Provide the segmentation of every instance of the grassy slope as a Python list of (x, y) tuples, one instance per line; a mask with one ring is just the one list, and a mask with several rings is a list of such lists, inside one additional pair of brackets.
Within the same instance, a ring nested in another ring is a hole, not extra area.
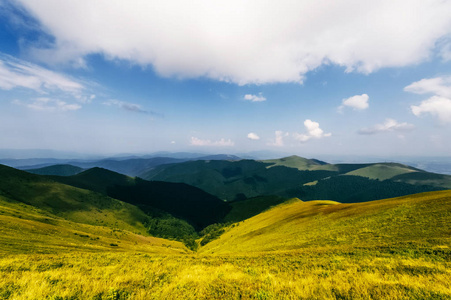
[(385, 164), (375, 164), (365, 167), (346, 173), (346, 175), (350, 175), (366, 177), (372, 179), (384, 180), (393, 178), (395, 176), (399, 175), (419, 171), (415, 169), (401, 164), (383, 163)]
[(274, 251), (310, 248), (388, 247), (399, 245), (409, 245), (414, 248), (419, 247), (438, 248), (443, 247), (447, 249), (451, 246), (451, 191), (441, 191), (355, 204), (340, 204), (328, 201), (317, 201), (303, 202), (295, 199), (290, 203), (280, 205), (272, 209), (240, 223), (216, 240), (206, 245), (201, 251), (205, 253), (214, 253)]
[(5, 255), (31, 253), (59, 253), (71, 251), (85, 252), (112, 251), (140, 251), (152, 253), (183, 253), (186, 249), (181, 243), (148, 236), (137, 235), (129, 231), (102, 226), (95, 226), (73, 222), (51, 214), (47, 211), (0, 196), (0, 254)]
[(276, 196), (263, 196), (259, 197), (251, 198), (240, 201), (234, 201), (229, 203), (232, 207), (231, 211), (224, 217), (224, 222), (238, 222), (247, 219), (256, 215), (272, 207), (287, 201), (287, 198)]
[[(267, 252), (256, 252), (268, 247), (261, 245), (249, 252), (242, 252), (243, 248), (250, 247), (249, 240), (237, 239), (244, 243), (228, 244), (222, 242), (225, 252), (231, 253), (231, 247), (238, 248), (233, 255), (180, 254), (176, 244), (170, 244), (173, 248), (165, 248), (170, 242), (158, 240), (143, 250), (133, 235), (127, 243), (122, 238), (123, 232), (106, 232), (102, 235), (96, 227), (85, 225), (82, 230), (71, 228), (68, 223), (64, 223), (64, 232), (44, 234), (36, 239), (41, 247), (43, 241), (48, 241), (49, 249), (33, 248), (38, 252), (48, 252), (55, 250), (53, 254), (17, 254), (22, 252), (10, 252), (0, 256), (0, 298), (13, 299), (235, 299), (451, 299), (451, 251), (449, 247), (449, 205), (450, 191), (418, 195), (410, 199), (392, 199), (354, 206), (318, 201), (308, 208), (300, 200), (294, 200), (241, 223), (225, 234), (235, 233), (241, 235), (252, 223), (260, 232), (251, 231), (248, 237), (273, 245), (277, 242), (281, 249)], [(388, 230), (380, 238), (377, 245), (373, 239), (361, 245), (356, 242), (364, 240), (359, 234), (371, 235), (371, 228), (379, 229), (373, 222), (391, 219), (386, 228), (399, 230), (403, 238), (399, 243), (391, 241), (395, 235)], [(289, 226), (292, 231), (306, 229), (317, 233), (319, 240), (290, 251), (286, 251), (297, 244), (286, 225), (298, 223), (297, 227)], [(363, 223), (371, 227), (358, 229), (350, 240), (348, 235), (334, 235), (326, 225), (326, 233), (322, 234), (326, 220), (336, 225), (347, 220), (349, 224), (341, 226), (351, 231)], [(78, 249), (61, 253), (59, 235)], [(418, 225), (408, 228), (403, 228), (396, 225), (409, 223), (409, 217), (416, 216)], [(17, 234), (24, 240), (36, 232), (19, 229)], [(269, 229), (278, 233), (276, 240), (268, 240)], [(430, 220), (424, 222), (423, 210), (430, 215), (429, 219), (437, 217), (437, 223)], [(100, 244), (90, 245), (90, 237), (99, 237)], [(2, 215), (23, 214), (24, 208), (15, 213), (11, 207), (11, 212)], [(119, 244), (118, 251), (114, 251), (111, 242)], [(275, 229), (272, 221), (277, 220), (279, 226)], [(434, 223), (432, 228), (419, 226)], [(0, 243), (0, 247), (8, 247), (8, 243)], [(304, 218), (311, 222), (296, 222)], [(290, 216), (288, 220), (279, 219)], [(94, 232), (87, 231), (89, 226)], [(80, 236), (86, 233), (89, 237)]]
[(319, 168), (322, 166), (327, 165), (327, 163), (317, 160), (313, 159), (307, 159), (294, 155), (292, 156), (291, 156), (279, 159), (263, 160), (262, 162), (266, 163), (271, 164), (271, 165), (267, 167), (282, 166), (293, 168), (295, 168), (299, 170), (315, 170)]
[(65, 218), (71, 221), (93, 225), (98, 225), (107, 226), (113, 228), (122, 229), (145, 234), (146, 230), (143, 224), (149, 218), (137, 207), (121, 201), (90, 191), (81, 189), (55, 182), (44, 177), (0, 165), (0, 195), (12, 201), (19, 202), (30, 205), (57, 216)]

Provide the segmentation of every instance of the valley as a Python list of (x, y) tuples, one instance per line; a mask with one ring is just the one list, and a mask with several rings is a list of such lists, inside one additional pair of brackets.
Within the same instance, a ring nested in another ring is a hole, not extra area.
[(333, 164), (293, 156), (275, 160), (190, 160), (155, 166), (134, 177), (96, 166), (86, 169), (64, 165), (45, 166), (28, 172), (0, 165), (0, 299), (319, 299), (451, 299), (451, 205), (450, 176), (430, 173), (404, 165), (392, 163), (364, 164)]

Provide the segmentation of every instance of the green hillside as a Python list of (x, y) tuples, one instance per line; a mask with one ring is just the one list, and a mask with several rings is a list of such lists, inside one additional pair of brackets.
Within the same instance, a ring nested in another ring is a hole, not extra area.
[(23, 203), (15, 201), (4, 196), (0, 196), (0, 256), (15, 254), (46, 253), (51, 254), (83, 251), (88, 252), (110, 251), (114, 252), (133, 251), (152, 253), (178, 253), (185, 252), (186, 248), (180, 242), (170, 241), (154, 237), (138, 235), (127, 230), (104, 226), (96, 226), (73, 222), (52, 214), (45, 210)]
[(451, 245), (451, 191), (443, 191), (418, 194), (396, 198), (361, 203), (345, 204), (329, 201), (315, 201), (303, 202), (297, 199), (287, 202), (242, 222), (230, 229), (218, 239), (211, 242), (201, 249), (201, 253), (245, 253), (267, 251), (279, 251), (299, 249), (326, 248), (330, 251), (334, 249), (361, 248), (403, 248), (416, 249), (420, 248), (435, 249), (449, 249)]
[(398, 175), (391, 178), (394, 181), (405, 182), (410, 184), (419, 185), (431, 185), (448, 189), (451, 189), (451, 175), (447, 175), (425, 172), (413, 172), (411, 173), (407, 173)]
[(94, 192), (77, 188), (56, 182), (45, 177), (17, 170), (6, 166), (0, 165), (0, 195), (7, 199), (36, 207), (43, 211), (71, 221), (93, 225), (98, 225), (135, 232), (146, 234), (147, 231), (144, 224), (148, 221), (148, 216), (141, 210), (135, 206)]
[(224, 222), (238, 222), (247, 219), (256, 215), (272, 207), (285, 202), (287, 198), (276, 196), (260, 196), (262, 197), (248, 198), (248, 199), (229, 202), (232, 208), (228, 214), (224, 217)]
[(181, 218), (187, 221), (199, 230), (213, 223), (221, 222), (230, 209), (229, 205), (220, 200), (214, 196), (207, 193), (198, 188), (182, 183), (177, 183), (150, 181), (143, 180), (139, 178), (133, 178), (101, 168), (94, 168), (83, 172), (74, 176), (62, 177), (50, 177), (54, 180), (70, 185), (98, 192), (116, 199), (138, 206), (151, 216), (158, 217), (162, 216), (155, 209), (169, 213), (177, 218)]
[(313, 184), (304, 185), (298, 188), (293, 190), (291, 195), (306, 200), (326, 199), (346, 203), (363, 202), (393, 197), (397, 197), (407, 195), (431, 191), (442, 190), (446, 188), (416, 184), (411, 184), (400, 181), (371, 179), (366, 177), (349, 175), (340, 175), (322, 179)]
[(50, 179), (66, 184), (84, 189), (86, 189), (107, 195), (107, 191), (110, 186), (118, 185), (122, 186), (133, 185), (134, 183), (134, 178), (118, 173), (101, 168), (96, 167), (87, 170), (78, 174), (71, 176), (51, 176)]
[(350, 172), (346, 173), (346, 175), (351, 175), (365, 177), (372, 179), (384, 180), (393, 178), (398, 175), (411, 173), (413, 172), (417, 172), (420, 170), (405, 165), (393, 163), (381, 163), (379, 164), (373, 164), (369, 166), (357, 169)]
[(84, 169), (79, 167), (67, 164), (61, 164), (57, 165), (53, 165), (51, 166), (34, 169), (28, 169), (26, 170), (27, 172), (39, 175), (51, 175), (64, 176), (68, 176), (75, 175), (83, 171)]
[(284, 197), (292, 197), (291, 190), (305, 183), (313, 181), (336, 174), (336, 172), (320, 170), (316, 171), (299, 171), (298, 169), (284, 166), (275, 166), (271, 163), (266, 163), (261, 161), (247, 160), (242, 160), (238, 161), (196, 161), (177, 164), (159, 166), (152, 170), (140, 176), (145, 179), (172, 182), (182, 182), (197, 187), (226, 201), (240, 200), (263, 195), (276, 195)]
[(388, 163), (366, 164), (329, 164), (313, 159), (307, 159), (295, 156), (291, 156), (280, 159), (260, 161), (251, 160), (229, 161), (195, 161), (159, 166), (141, 175), (143, 179), (173, 182), (180, 182), (195, 186), (226, 201), (233, 201), (262, 196), (274, 195), (287, 198), (296, 197), (306, 200), (325, 199), (343, 202), (359, 202), (368, 201), (449, 188), (451, 184), (451, 176), (446, 175), (424, 178), (410, 177), (417, 173), (431, 174), (402, 164)]
[(313, 159), (307, 159), (294, 155), (292, 156), (291, 156), (279, 159), (263, 160), (262, 162), (270, 164), (271, 165), (267, 167), (282, 166), (289, 167), (291, 168), (295, 168), (299, 170), (315, 170), (321, 168), (321, 166), (328, 165), (327, 163), (319, 160)]

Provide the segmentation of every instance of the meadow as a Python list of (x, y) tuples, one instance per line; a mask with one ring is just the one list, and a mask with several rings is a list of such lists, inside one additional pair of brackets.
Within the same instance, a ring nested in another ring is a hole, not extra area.
[(432, 250), (408, 250), (388, 249), (320, 249), (303, 251), (214, 256), (197, 254), (175, 255), (148, 254), (128, 252), (76, 252), (54, 255), (29, 255), (7, 256), (0, 259), (0, 298), (5, 299), (451, 299), (451, 253), (450, 249)]
[[(134, 226), (132, 232), (119, 222), (115, 223), (120, 229), (102, 225), (77, 223), (78, 219), (70, 215), (72, 220), (51, 214), (48, 209), (40, 209), (0, 195), (0, 299), (51, 299), (55, 300), (98, 299), (451, 299), (451, 191), (440, 191), (362, 203), (344, 204), (332, 201), (303, 201), (292, 199), (245, 220), (220, 227), (221, 235), (205, 244), (198, 240), (200, 246), (197, 251), (191, 251), (180, 242), (143, 235)], [(104, 216), (116, 221), (117, 211), (110, 215), (103, 212)]]

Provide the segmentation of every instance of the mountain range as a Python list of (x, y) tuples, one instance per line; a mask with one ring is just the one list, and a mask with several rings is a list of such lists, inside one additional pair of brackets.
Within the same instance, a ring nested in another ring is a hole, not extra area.
[[(451, 295), (449, 288), (451, 245), (451, 191), (446, 189), (450, 176), (426, 172), (406, 165), (391, 163), (363, 164), (328, 164), (322, 161), (293, 156), (275, 160), (196, 160), (153, 166), (139, 176), (132, 177), (99, 167), (86, 169), (69, 165), (48, 166), (32, 172), (50, 175), (40, 175), (0, 165), (0, 273), (0, 299), (66, 299), (233, 298), (268, 299), (289, 298), (298, 299), (448, 299)], [(405, 194), (399, 197), (368, 201), (388, 194)], [(142, 178), (153, 174), (150, 181)], [(169, 181), (154, 180), (159, 176)], [(333, 198), (354, 202), (347, 203)]]

